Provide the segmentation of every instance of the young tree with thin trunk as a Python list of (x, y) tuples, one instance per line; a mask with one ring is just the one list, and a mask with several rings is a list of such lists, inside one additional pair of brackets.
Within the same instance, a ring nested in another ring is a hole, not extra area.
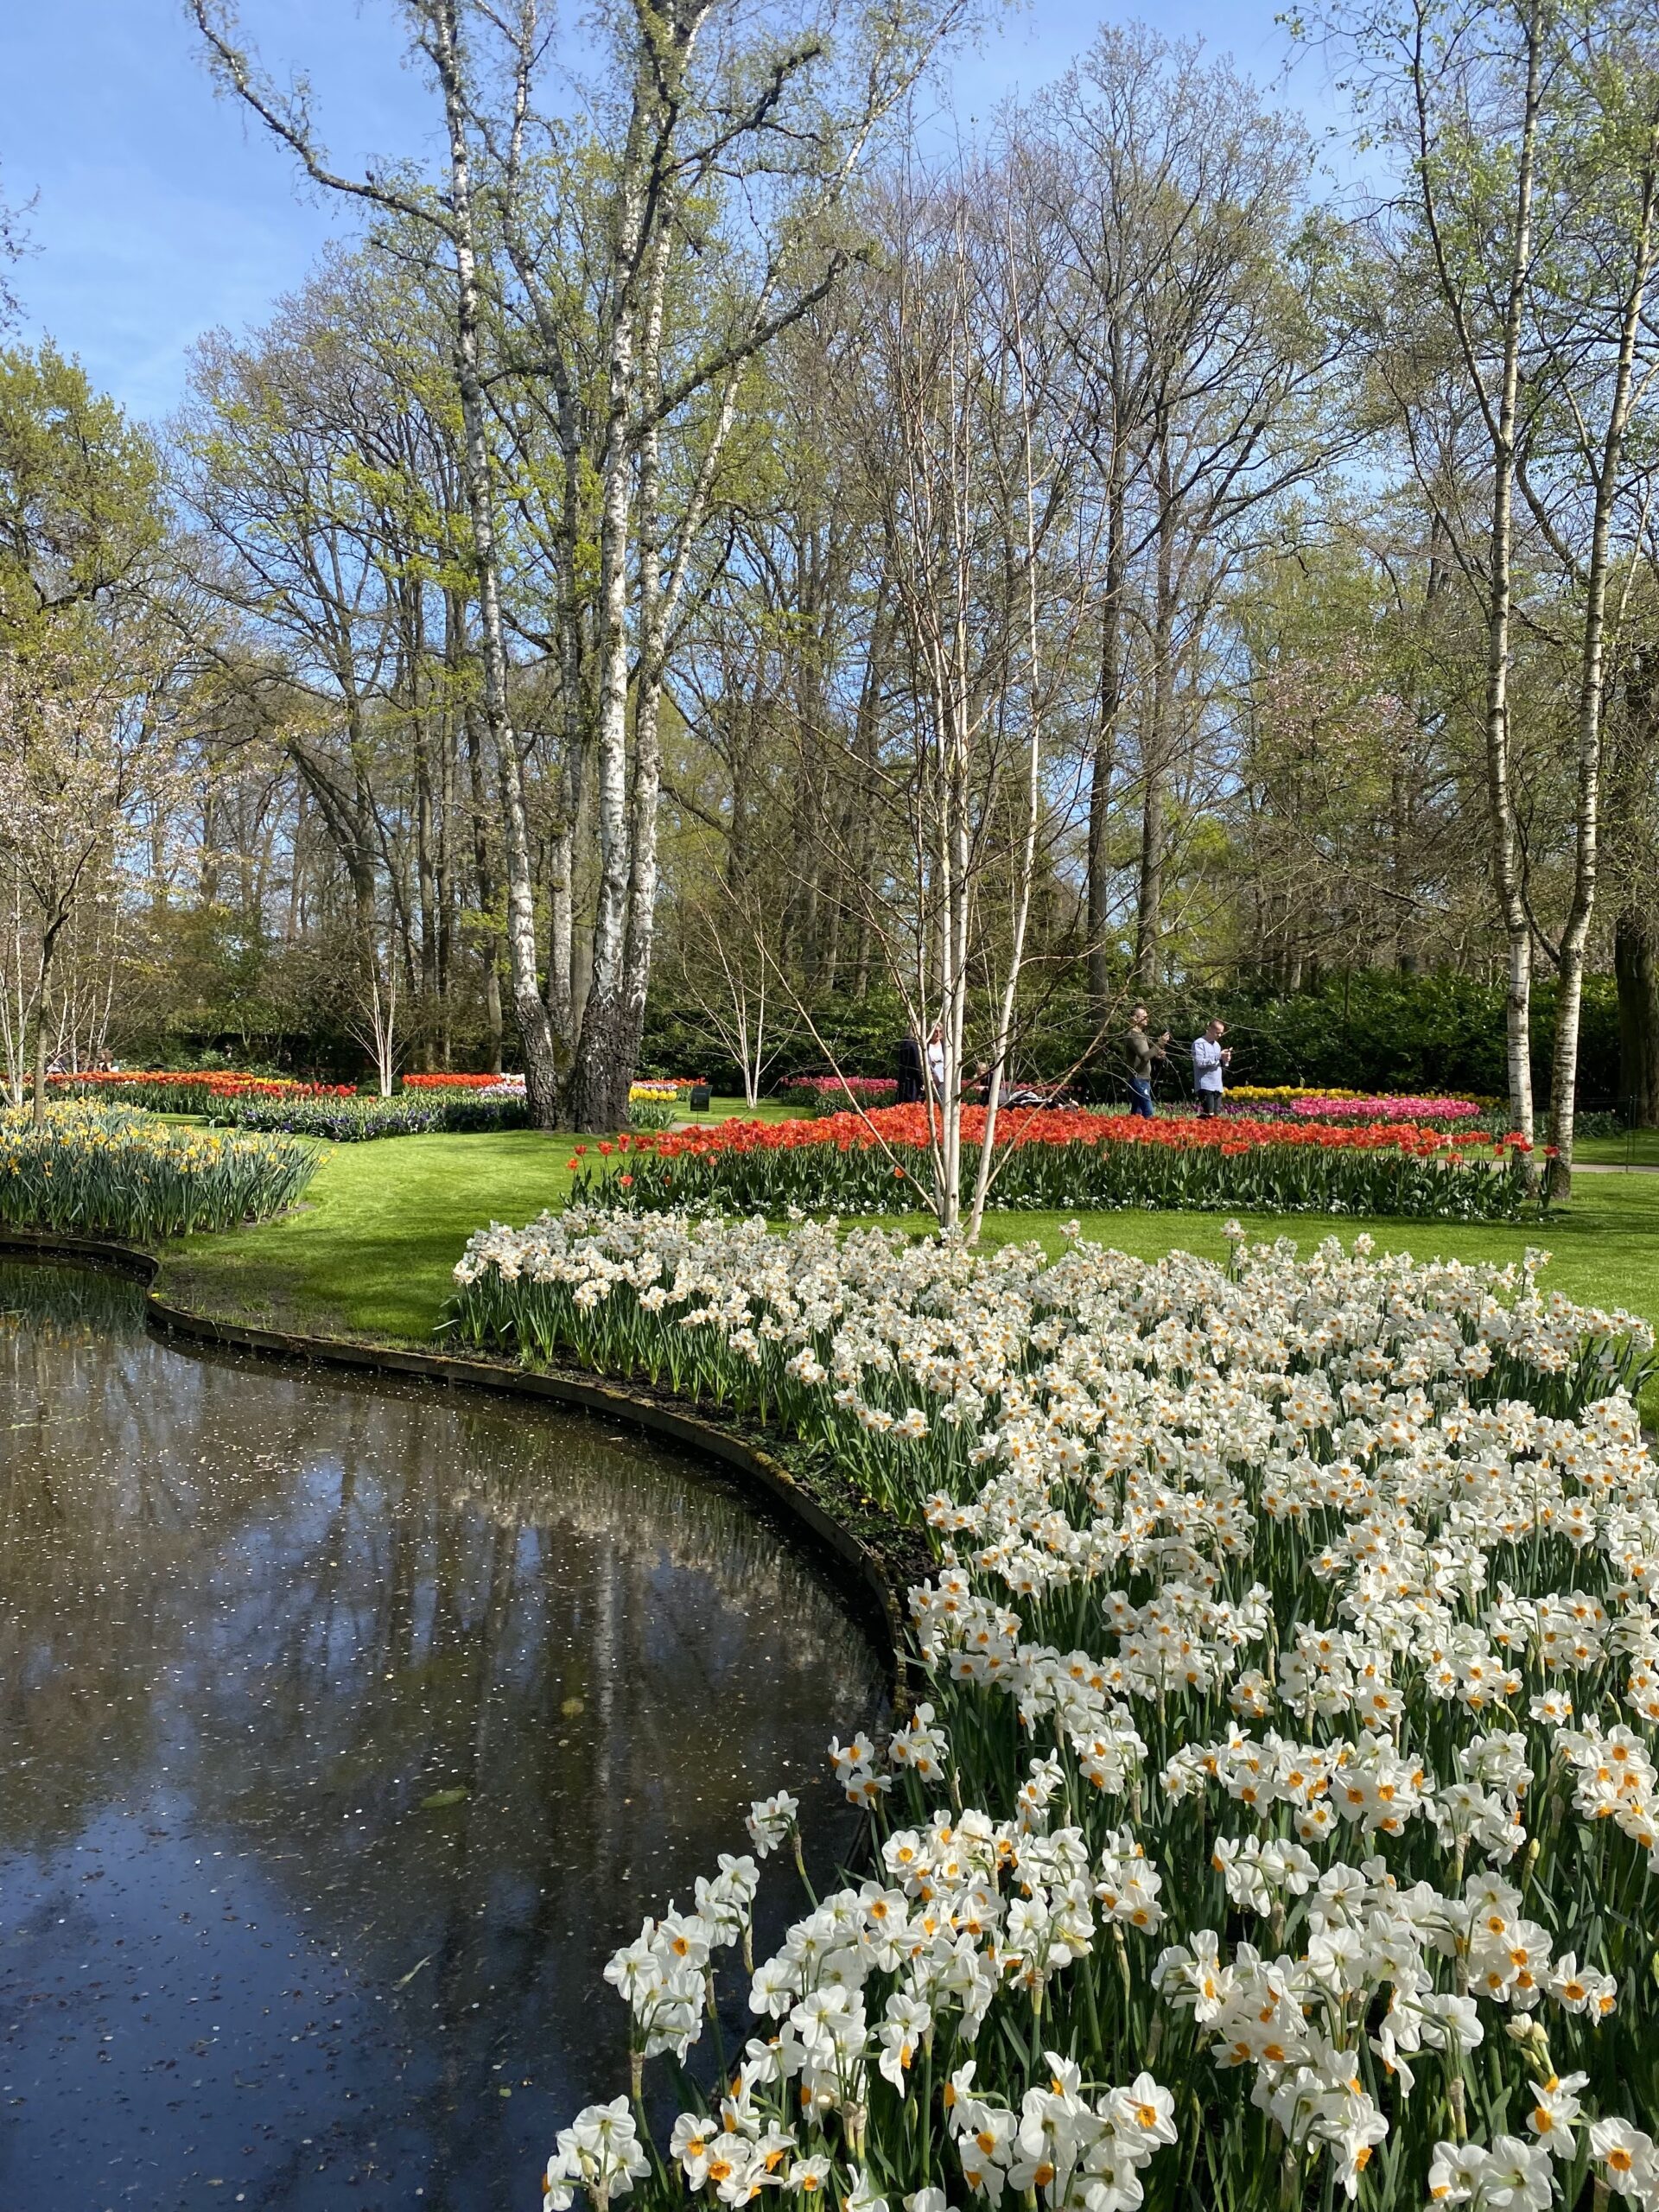
[[(1357, 53), (1365, 106), (1409, 166), (1410, 180), (1393, 211), (1402, 300), (1422, 299), (1426, 328), (1438, 321), (1482, 444), (1487, 493), (1483, 543), (1465, 526), (1456, 555), (1481, 597), (1486, 645), (1482, 721), (1491, 872), (1507, 948), (1506, 1062), (1512, 1127), (1532, 1140), (1531, 1001), (1534, 960), (1541, 950), (1559, 969), (1548, 1179), (1558, 1195), (1569, 1187), (1584, 960), (1594, 909), (1600, 830), (1605, 670), (1620, 509), (1642, 516), (1624, 461), (1633, 411), (1653, 370), (1649, 309), (1656, 238), (1659, 81), (1642, 16), (1618, 5), (1581, 13), (1553, 0), (1481, 0), (1468, 8), (1415, 0), (1397, 16), (1357, 8), (1335, 19), (1338, 34)], [(1520, 788), (1514, 683), (1518, 620), (1532, 635), (1554, 626), (1562, 607), (1517, 607), (1517, 551), (1523, 530), (1528, 569), (1553, 560), (1576, 607), (1571, 880), (1560, 930), (1548, 927), (1527, 825), (1535, 795)], [(1412, 437), (1414, 460), (1444, 466), (1433, 444)], [(1442, 518), (1458, 523), (1462, 502), (1442, 500)]]
[[(1021, 1035), (1021, 996), (1034, 893), (1071, 807), (1053, 735), (1081, 629), (1093, 550), (1075, 497), (1083, 451), (1062, 379), (1039, 228), (1004, 194), (1001, 172), (895, 188), (886, 211), (883, 269), (868, 315), (869, 376), (853, 384), (849, 409), (864, 424), (861, 459), (901, 642), (900, 664), (868, 799), (900, 824), (908, 866), (885, 880), (853, 886), (915, 1035), (938, 1040), (927, 1082), (932, 1185), (921, 1193), (945, 1231), (976, 1239), (997, 1170), (996, 1128)], [(964, 1149), (961, 1106), (976, 1064), (985, 1115), (977, 1150)]]
[(1099, 583), (1098, 691), (1087, 745), (1089, 794), (1084, 870), (1091, 993), (1098, 1007), (1109, 999), (1114, 858), (1109, 828), (1115, 798), (1137, 805), (1134, 964), (1139, 988), (1153, 988), (1163, 967), (1172, 798), (1183, 754), (1185, 702), (1248, 518), (1282, 498), (1354, 441), (1357, 426), (1322, 406), (1344, 336), (1329, 296), (1335, 240), (1306, 205), (1311, 150), (1300, 124), (1268, 108), (1229, 63), (1139, 26), (1107, 29), (1054, 92), (1019, 118), (1013, 154), (1055, 231), (1058, 270), (1052, 292), (1091, 461), (1103, 561)]
[(1466, 9), (1440, 0), (1413, 0), (1398, 13), (1376, 11), (1366, 1), (1331, 20), (1332, 33), (1357, 57), (1359, 97), (1408, 165), (1409, 179), (1394, 210), (1403, 260), (1445, 314), (1453, 352), (1484, 435), (1489, 486), (1484, 559), (1472, 543), (1461, 548), (1465, 566), (1479, 578), (1485, 639), (1483, 727), (1491, 864), (1507, 951), (1506, 1064), (1511, 1127), (1530, 1143), (1534, 1131), (1530, 1014), (1533, 940), (1523, 880), (1524, 864), (1515, 793), (1510, 712), (1516, 474), (1522, 435), (1521, 406), (1536, 259), (1541, 163), (1548, 157), (1546, 114), (1553, 85), (1549, 0), (1482, 0)]
[[(1650, 457), (1639, 456), (1632, 481), (1625, 461), (1635, 415), (1659, 373), (1659, 338), (1650, 317), (1659, 242), (1659, 63), (1645, 26), (1608, 7), (1570, 41), (1567, 67), (1584, 110), (1573, 122), (1580, 158), (1563, 162), (1570, 213), (1562, 227), (1577, 249), (1571, 263), (1559, 251), (1551, 296), (1540, 305), (1553, 358), (1562, 368), (1554, 407), (1537, 429), (1517, 474), (1534, 518), (1580, 609), (1574, 724), (1573, 874), (1568, 909), (1557, 939), (1545, 942), (1559, 972), (1547, 1176), (1553, 1196), (1570, 1194), (1585, 958), (1596, 901), (1602, 839), (1602, 791), (1607, 650), (1637, 574), (1642, 529), (1659, 484)], [(1580, 281), (1565, 300), (1563, 279), (1575, 264)]]

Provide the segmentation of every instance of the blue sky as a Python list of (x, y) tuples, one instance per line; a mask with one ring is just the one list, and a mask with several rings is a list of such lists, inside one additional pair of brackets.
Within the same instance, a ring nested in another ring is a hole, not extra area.
[[(189, 343), (206, 329), (258, 321), (276, 298), (298, 283), (321, 244), (349, 229), (350, 215), (297, 186), (292, 163), (211, 89), (181, 0), (14, 0), (0, 8), (0, 183), (10, 201), (36, 197), (26, 225), (35, 250), (16, 272), (28, 340), (48, 331), (130, 410), (160, 417), (180, 398)], [(342, 167), (371, 154), (409, 155), (434, 149), (432, 108), (420, 78), (403, 67), (393, 7), (383, 0), (243, 0), (244, 30), (277, 71), (302, 62), (312, 79), (320, 131)], [(984, 115), (1008, 93), (1035, 89), (1058, 74), (1102, 21), (1145, 14), (1172, 35), (1198, 35), (1263, 81), (1278, 76), (1287, 50), (1273, 17), (1282, 0), (1165, 0), (1122, 10), (1033, 0), (953, 66), (950, 97), (963, 116)], [(1287, 93), (1324, 122), (1329, 107), (1317, 64), (1300, 64)]]

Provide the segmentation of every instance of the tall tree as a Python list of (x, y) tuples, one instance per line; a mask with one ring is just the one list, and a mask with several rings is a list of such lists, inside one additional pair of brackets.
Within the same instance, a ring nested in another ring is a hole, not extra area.
[[(149, 687), (163, 680), (154, 626), (146, 623), (149, 571), (164, 537), (159, 473), (153, 443), (48, 342), (36, 350), (0, 349), (0, 858), (32, 912), (32, 940), (15, 932), (9, 956), (8, 999), (18, 1004), (20, 1033), (33, 1013), (35, 1121), (44, 1116), (47, 1031), (55, 957), (78, 907), (95, 887), (158, 749), (156, 722), (146, 709)], [(32, 951), (33, 976), (21, 973)]]
[(413, 48), (428, 67), (441, 103), (447, 143), (446, 188), (439, 193), (399, 183), (372, 171), (351, 178), (335, 170), (317, 144), (303, 90), (281, 91), (260, 73), (234, 35), (234, 16), (221, 0), (191, 0), (192, 10), (221, 82), (247, 104), (277, 139), (294, 152), (315, 182), (427, 230), (448, 251), (453, 283), (447, 296), (461, 416), (461, 474), (470, 518), (482, 673), (482, 709), (501, 781), (507, 874), (508, 950), (513, 1001), (532, 1118), (542, 1128), (556, 1124), (560, 1104), (559, 1056), (539, 980), (535, 894), (522, 753), (512, 717), (497, 521), (496, 462), (485, 394), (485, 319), (489, 272), (480, 261), (489, 251), (474, 173), (481, 162), (488, 168), (489, 66), (471, 39), (499, 41), (493, 54), (512, 117), (522, 115), (542, 48), (535, 0), (524, 0), (512, 21), (467, 0), (400, 0)]
[[(1100, 594), (1099, 690), (1091, 739), (1086, 865), (1091, 982), (1097, 1001), (1105, 996), (1110, 899), (1106, 823), (1127, 721), (1139, 731), (1139, 767), (1131, 785), (1140, 807), (1134, 959), (1139, 988), (1151, 988), (1161, 968), (1171, 785), (1179, 762), (1180, 694), (1248, 517), (1328, 462), (1353, 434), (1319, 408), (1340, 340), (1329, 282), (1333, 239), (1306, 204), (1310, 146), (1298, 121), (1267, 108), (1230, 67), (1137, 27), (1103, 31), (1084, 60), (1020, 127), (1044, 152), (1039, 175), (1064, 247), (1065, 278), (1057, 289), (1098, 474), (1105, 560)], [(1137, 659), (1141, 696), (1130, 701)]]

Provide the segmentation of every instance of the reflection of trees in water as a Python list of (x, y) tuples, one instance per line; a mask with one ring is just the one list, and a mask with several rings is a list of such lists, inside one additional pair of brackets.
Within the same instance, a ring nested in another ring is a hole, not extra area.
[(55, 1263), (48, 1260), (11, 1259), (0, 1255), (0, 1332), (24, 1324), (35, 1332), (50, 1331), (83, 1335), (91, 1331), (105, 1338), (138, 1336), (144, 1329), (144, 1290), (135, 1281), (110, 1271)]
[[(435, 2017), (473, 2030), (443, 2038), (448, 2069), (467, 2063), (478, 2037), (596, 2090), (618, 2052), (624, 2016), (599, 1986), (600, 1963), (646, 1910), (741, 1841), (741, 1812), (759, 1789), (803, 1782), (814, 1821), (832, 1848), (847, 1833), (821, 1770), (830, 1729), (874, 1711), (881, 1681), (874, 1654), (814, 1566), (723, 1478), (578, 1415), (176, 1354), (145, 1338), (98, 1338), (52, 1286), (45, 1324), (0, 1334), (6, 1427), (0, 1444), (0, 1698), (9, 1777), (0, 1807), (0, 1844), (64, 1840), (93, 1803), (142, 1778), (147, 1758), (167, 1758), (207, 1825), (227, 1827), (364, 1970), (390, 1983), (429, 1956), (402, 2005), (410, 2035)], [(465, 1789), (452, 1809), (422, 1811), (423, 1796)]]
[(164, 1659), (172, 1628), (168, 1591), (153, 1575), (131, 1572), (146, 1530), (178, 1523), (192, 1515), (194, 1484), (172, 1461), (173, 1419), (164, 1401), (143, 1376), (143, 1291), (112, 1274), (26, 1262), (0, 1264), (0, 1715), (10, 1765), (0, 1818), (4, 1840), (36, 1844), (63, 1835), (150, 1747), (154, 1725), (143, 1674), (148, 1656)]

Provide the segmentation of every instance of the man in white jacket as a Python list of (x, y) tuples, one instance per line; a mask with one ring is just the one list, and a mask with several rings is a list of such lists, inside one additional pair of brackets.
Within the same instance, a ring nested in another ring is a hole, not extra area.
[(1230, 1063), (1231, 1049), (1222, 1046), (1221, 1040), (1225, 1033), (1225, 1023), (1214, 1020), (1201, 1036), (1194, 1038), (1192, 1048), (1195, 1089), (1199, 1115), (1207, 1118), (1219, 1114), (1225, 1083), (1224, 1071)]

